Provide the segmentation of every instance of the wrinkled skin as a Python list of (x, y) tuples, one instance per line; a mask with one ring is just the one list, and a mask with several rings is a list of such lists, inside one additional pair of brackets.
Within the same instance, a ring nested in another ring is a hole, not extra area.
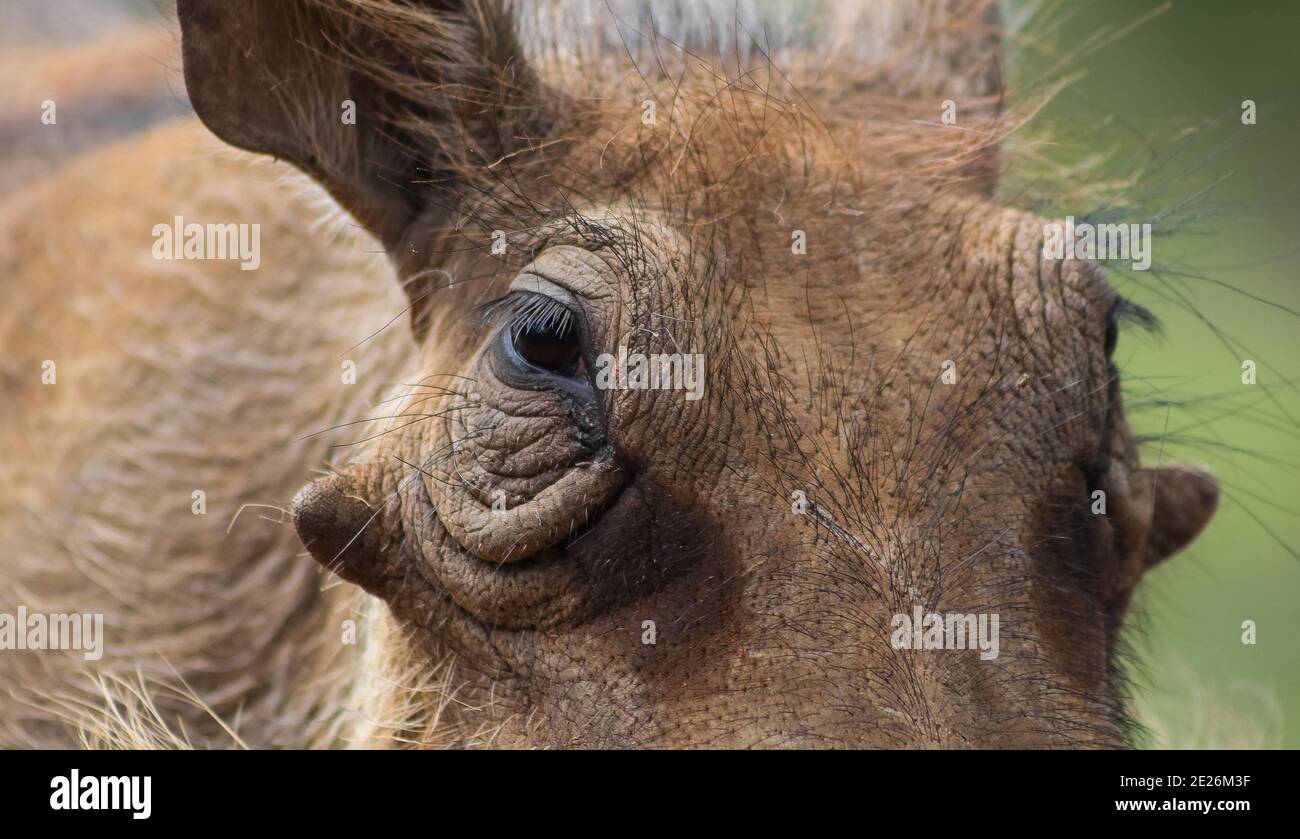
[[(697, 70), (664, 87), (677, 126), (705, 126), (695, 137), (643, 125), (632, 87), (596, 105), (547, 105), (550, 90), (519, 67), (500, 73), (509, 42), (470, 51), (487, 65), (467, 86), (514, 80), (497, 93), (517, 120), (506, 125), (443, 98), (412, 109), (433, 125), (457, 124), (473, 154), (439, 144), (294, 120), (251, 74), (235, 99), (209, 71), (234, 49), (258, 46), (236, 72), (299, 80), (281, 95), (300, 104), (344, 100), (346, 84), (285, 48), (301, 22), (292, 13), (182, 2), (187, 78), (198, 115), (227, 142), (287, 158), (315, 177), (385, 245), (410, 297), (418, 354), (407, 395), (365, 455), (300, 492), (293, 513), (303, 544), (328, 568), (386, 602), (413, 657), (454, 653), (470, 687), (510, 710), (497, 743), (573, 746), (972, 746), (1121, 745), (1127, 732), (1116, 665), (1124, 614), (1143, 571), (1189, 542), (1211, 516), (1217, 496), (1211, 477), (1183, 467), (1143, 468), (1124, 419), (1110, 353), (1118, 298), (1094, 265), (1041, 258), (1042, 220), (993, 205), (986, 175), (998, 167), (993, 144), (963, 145), (849, 85), (803, 92), (800, 107), (735, 83), (721, 108), (717, 79)], [(511, 360), (511, 314), (481, 304), (512, 294), (536, 293), (563, 303), (579, 321), (582, 370), (554, 375)], [(914, 608), (1000, 615), (1000, 657), (986, 662), (971, 650), (893, 650), (890, 619)], [(593, 383), (598, 353), (634, 351), (701, 353), (707, 365), (702, 400), (675, 390), (601, 390)], [(403, 54), (377, 25), (347, 40), (361, 56), (376, 43)], [(434, 176), (400, 194), (391, 184), (417, 184), (402, 156), (414, 147)], [(379, 114), (389, 91), (376, 82), (357, 98)], [(490, 250), (495, 229), (510, 234), (506, 254)], [(1091, 513), (1094, 490), (1106, 492), (1107, 514)], [(791, 248), (793, 229), (805, 232), (806, 254)], [(644, 643), (645, 621), (654, 621), (655, 644)], [(956, 381), (940, 378), (951, 359)]]

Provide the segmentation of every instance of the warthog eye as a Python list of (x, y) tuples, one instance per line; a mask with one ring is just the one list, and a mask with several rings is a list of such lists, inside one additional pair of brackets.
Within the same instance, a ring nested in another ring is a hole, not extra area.
[(544, 384), (540, 379), (559, 377), (569, 380), (583, 378), (582, 332), (578, 317), (572, 309), (564, 303), (546, 295), (516, 291), (496, 303), (489, 304), (490, 308), (503, 313), (505, 322), (497, 342), (498, 373), (502, 373), (507, 381), (516, 386), (531, 387)]
[(581, 361), (581, 348), (571, 314), (566, 311), (564, 317), (543, 322), (525, 324), (517, 328), (512, 328), (512, 339), (514, 348), (527, 363), (552, 373), (569, 376), (574, 376)]
[(1112, 356), (1117, 345), (1119, 325), (1116, 307), (1112, 307), (1107, 317), (1106, 324), (1106, 331), (1104, 341), (1104, 347), (1105, 353), (1108, 358)]

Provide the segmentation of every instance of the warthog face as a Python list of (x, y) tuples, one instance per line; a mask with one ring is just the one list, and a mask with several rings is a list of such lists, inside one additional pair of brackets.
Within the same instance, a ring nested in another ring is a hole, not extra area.
[[(813, 84), (790, 84), (780, 67), (649, 40), (637, 73), (633, 50), (554, 51), (526, 61), (509, 15), (488, 4), (180, 2), (188, 82), (198, 114), (227, 141), (289, 159), (322, 182), (387, 248), (408, 291), (419, 359), (366, 457), (299, 493), (294, 523), (315, 558), (388, 603), (413, 656), (455, 653), (470, 680), (516, 714), (499, 742), (574, 745), (1037, 745), (1123, 742), (1124, 721), (1114, 665), (1121, 621), (1142, 572), (1195, 537), (1216, 506), (1214, 479), (1186, 468), (1143, 469), (1123, 415), (1112, 354), (1120, 319), (1133, 312), (1091, 263), (1042, 257), (1043, 221), (990, 203), (997, 139), (983, 10), (951, 3), (936, 35), (900, 24), (887, 63), (834, 64), (810, 46), (802, 57), (828, 62)], [(947, 89), (967, 115), (960, 130), (933, 124)], [(338, 118), (350, 101), (356, 122)]]

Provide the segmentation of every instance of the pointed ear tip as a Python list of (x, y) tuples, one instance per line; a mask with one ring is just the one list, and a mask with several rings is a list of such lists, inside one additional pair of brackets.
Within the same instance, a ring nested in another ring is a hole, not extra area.
[(1218, 481), (1208, 469), (1196, 465), (1174, 464), (1150, 470), (1149, 475), (1155, 495), (1155, 504), (1150, 535), (1150, 555), (1148, 564), (1153, 565), (1182, 550), (1199, 536), (1212, 519), (1217, 509), (1220, 495)]
[(1195, 464), (1178, 464), (1169, 468), (1177, 473), (1181, 481), (1203, 506), (1212, 510), (1217, 507), (1220, 495), (1219, 482), (1211, 469), (1206, 466)]

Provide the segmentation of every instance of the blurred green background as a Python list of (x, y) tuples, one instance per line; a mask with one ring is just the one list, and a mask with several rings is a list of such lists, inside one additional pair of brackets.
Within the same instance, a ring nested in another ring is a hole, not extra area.
[[(1151, 338), (1129, 329), (1117, 350), (1131, 421), (1138, 432), (1154, 437), (1144, 448), (1145, 462), (1182, 460), (1209, 466), (1221, 480), (1223, 495), (1217, 516), (1199, 542), (1147, 576), (1129, 623), (1136, 711), (1153, 735), (1144, 744), (1177, 747), (1300, 746), (1300, 383), (1295, 364), (1300, 346), (1300, 166), (1296, 165), (1300, 134), (1300, 3), (1118, 0), (1044, 4), (1012, 1), (1005, 10), (1019, 30), (1008, 58), (1013, 107), (1038, 101), (1053, 84), (1070, 81), (1011, 141), (1031, 160), (1018, 170), (1014, 156), (1002, 187), (1005, 201), (1044, 212), (1154, 222), (1154, 269), (1111, 275), (1120, 291), (1155, 312), (1164, 323), (1163, 336)], [(1241, 384), (1243, 359), (1257, 361), (1257, 385)], [(1242, 125), (1242, 100), (1256, 101), (1256, 125)], [(1244, 620), (1256, 621), (1257, 644), (1242, 644)]]

